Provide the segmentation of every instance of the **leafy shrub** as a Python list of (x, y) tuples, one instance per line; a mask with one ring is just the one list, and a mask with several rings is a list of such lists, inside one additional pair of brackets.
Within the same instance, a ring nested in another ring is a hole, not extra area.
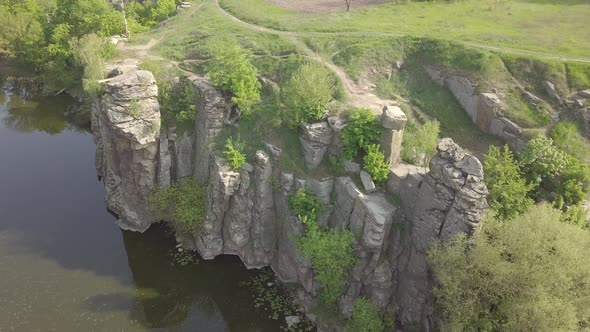
[(178, 233), (193, 233), (197, 232), (205, 219), (206, 215), (206, 197), (205, 186), (196, 182), (191, 178), (187, 178), (167, 187), (159, 188), (151, 193), (149, 197), (149, 206), (157, 219), (168, 221)]
[(529, 180), (533, 183), (539, 184), (543, 181), (554, 177), (566, 167), (567, 159), (567, 155), (555, 147), (552, 140), (543, 136), (538, 136), (530, 141), (523, 150), (520, 156), (520, 160), (523, 167)]
[(161, 112), (173, 115), (178, 123), (189, 122), (195, 119), (196, 113), (196, 94), (192, 82), (185, 76), (181, 76), (177, 83), (173, 83), (173, 80), (159, 84), (159, 99), (161, 106)]
[(352, 316), (346, 327), (346, 332), (357, 332), (361, 331), (366, 332), (380, 332), (384, 331), (384, 325), (382, 320), (376, 307), (364, 298), (358, 298), (355, 302), (353, 307)]
[(308, 63), (300, 67), (282, 89), (282, 98), (288, 109), (284, 114), (288, 124), (294, 127), (298, 126), (305, 122), (317, 121), (323, 119), (326, 107), (332, 98), (332, 94), (335, 87), (335, 79), (325, 67), (318, 64)]
[(363, 167), (371, 176), (374, 181), (378, 183), (382, 183), (386, 181), (389, 173), (389, 169), (391, 165), (389, 160), (386, 160), (385, 156), (380, 150), (379, 145), (373, 144), (368, 147), (367, 153), (363, 159), (364, 163)]
[(235, 170), (240, 169), (246, 161), (246, 156), (244, 152), (245, 144), (239, 137), (235, 140), (229, 138), (227, 139), (224, 152), (223, 152), (225, 157), (231, 168)]
[(381, 139), (381, 128), (376, 117), (370, 109), (355, 109), (350, 115), (348, 119), (348, 124), (341, 132), (341, 138), (344, 144), (344, 154), (347, 159), (351, 159), (357, 156), (362, 151), (366, 151), (370, 145), (379, 144)]
[(441, 331), (577, 331), (584, 330), (590, 316), (590, 262), (587, 257), (590, 240), (587, 231), (558, 221), (561, 214), (547, 205), (540, 205), (532, 208), (511, 222), (503, 223), (492, 219), (483, 223), (483, 228), (470, 239), (460, 235), (445, 246), (436, 246), (429, 252), (428, 259), (436, 280), (434, 295), (443, 320)]
[[(554, 145), (552, 140), (543, 136), (540, 136), (530, 141), (520, 154), (521, 164), (525, 173), (530, 181), (543, 191), (551, 193), (556, 193), (557, 197), (548, 197), (554, 201), (556, 207), (560, 208), (578, 204), (585, 199), (590, 191), (590, 170), (588, 166), (572, 156), (560, 150)], [(541, 196), (541, 192), (537, 192), (537, 196)]]
[(251, 62), (252, 55), (250, 51), (242, 48), (235, 42), (227, 40), (213, 40), (207, 45), (211, 56), (206, 68), (209, 76), (212, 80), (215, 86), (232, 94), (232, 103), (238, 107), (245, 114), (249, 114), (252, 110), (253, 106), (260, 101), (260, 93), (261, 85), (256, 76), (256, 69)]
[(588, 217), (586, 209), (580, 205), (575, 205), (568, 208), (562, 215), (560, 221), (569, 224), (578, 226), (585, 229), (589, 227), (588, 221)]
[(485, 157), (484, 166), (485, 182), (489, 190), (492, 203), (492, 208), (497, 211), (497, 217), (503, 220), (510, 220), (520, 214), (525, 212), (533, 203), (527, 194), (534, 188), (527, 184), (524, 178), (521, 170), (510, 149), (505, 145), (503, 151), (494, 146), (490, 146), (489, 152)]
[(322, 284), (322, 291), (320, 297), (321, 302), (329, 308), (333, 308), (341, 295), (345, 284), (345, 274), (355, 264), (354, 245), (355, 241), (352, 233), (348, 230), (341, 230), (332, 229), (326, 230), (320, 229), (318, 225), (314, 222), (307, 222), (307, 234), (298, 241), (298, 248), (302, 255), (308, 258), (311, 262), (318, 281)]
[(313, 223), (318, 220), (321, 215), (325, 212), (325, 207), (323, 202), (309, 189), (305, 187), (301, 187), (289, 198), (289, 208), (295, 212), (298, 217), (303, 223), (308, 224)]
[(438, 137), (440, 130), (440, 123), (435, 119), (434, 121), (428, 121), (421, 126), (417, 126), (414, 122), (408, 122), (405, 129), (402, 145), (403, 149), (401, 155), (403, 160), (412, 164), (422, 166), (424, 167), (428, 165), (429, 161), (435, 153), (438, 141)]
[(113, 56), (115, 50), (113, 45), (105, 39), (95, 34), (89, 34), (79, 38), (73, 38), (69, 43), (72, 53), (77, 64), (83, 68), (83, 77), (82, 81), (84, 90), (90, 97), (95, 98), (102, 92), (103, 88), (98, 81), (105, 78), (104, 67), (105, 60)]

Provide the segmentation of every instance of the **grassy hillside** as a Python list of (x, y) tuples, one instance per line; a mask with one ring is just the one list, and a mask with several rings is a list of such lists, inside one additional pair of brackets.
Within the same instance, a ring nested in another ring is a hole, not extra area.
[(247, 21), (280, 30), (316, 32), (346, 32), (397, 35), (409, 35), (456, 40), (496, 47), (516, 49), (567, 57), (590, 59), (590, 29), (586, 26), (590, 15), (590, 2), (578, 0), (472, 0), (451, 2), (404, 2), (400, 4), (393, 3), (364, 8), (355, 9), (350, 12), (341, 11), (335, 12), (311, 14), (292, 12), (270, 4), (264, 0), (220, 0), (220, 4), (235, 15)]

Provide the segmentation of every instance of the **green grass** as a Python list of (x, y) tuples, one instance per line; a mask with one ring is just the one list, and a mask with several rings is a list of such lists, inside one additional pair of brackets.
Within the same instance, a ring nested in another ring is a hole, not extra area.
[(404, 2), (400, 4), (390, 3), (377, 6), (355, 9), (350, 12), (340, 11), (326, 13), (310, 14), (292, 12), (270, 4), (263, 0), (220, 0), (221, 6), (235, 15), (249, 22), (279, 30), (314, 32), (327, 32), (372, 33), (392, 35), (408, 35), (439, 38), (542, 53), (573, 57), (588, 58), (590, 54), (590, 31), (587, 27), (587, 21), (590, 16), (590, 3), (581, 1), (575, 3), (555, 0), (550, 1), (505, 0), (499, 2), (495, 0), (471, 0), (451, 2)]

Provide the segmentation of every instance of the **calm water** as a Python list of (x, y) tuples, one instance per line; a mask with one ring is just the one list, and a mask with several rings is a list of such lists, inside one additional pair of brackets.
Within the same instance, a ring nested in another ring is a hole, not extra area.
[(71, 100), (55, 97), (25, 102), (14, 96), (10, 97), (0, 91), (0, 332), (13, 331), (224, 331), (278, 331), (280, 324), (265, 318), (253, 308), (251, 291), (241, 284), (256, 273), (245, 269), (236, 257), (225, 257), (212, 261), (197, 261), (193, 256), (189, 265), (180, 264), (183, 256), (175, 250), (175, 244), (162, 229), (152, 229), (144, 234), (120, 231), (113, 223), (113, 217), (105, 211), (102, 186), (97, 180), (94, 168), (94, 145), (90, 134), (69, 124), (63, 115)]

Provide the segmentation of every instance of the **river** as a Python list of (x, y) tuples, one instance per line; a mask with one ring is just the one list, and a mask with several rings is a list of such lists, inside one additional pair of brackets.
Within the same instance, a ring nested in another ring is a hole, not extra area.
[(204, 261), (197, 257), (177, 250), (174, 241), (162, 227), (154, 227), (143, 234), (122, 231), (115, 226), (113, 218), (105, 209), (103, 188), (97, 179), (94, 167), (94, 144), (90, 133), (69, 123), (63, 113), (73, 101), (65, 97), (53, 97), (27, 101), (0, 91), (0, 332), (61, 331), (110, 331), (279, 331), (280, 324), (257, 311), (253, 304), (254, 291), (243, 284), (259, 272), (246, 270), (237, 258), (226, 256), (210, 261)]

